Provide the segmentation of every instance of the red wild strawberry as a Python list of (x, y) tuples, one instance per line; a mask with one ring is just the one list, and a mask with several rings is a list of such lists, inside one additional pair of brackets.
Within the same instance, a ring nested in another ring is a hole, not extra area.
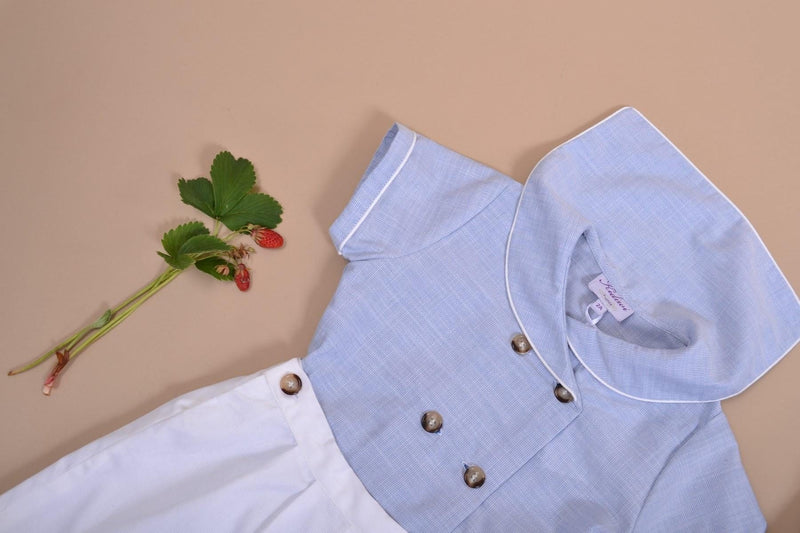
[(283, 237), (275, 231), (264, 227), (257, 227), (252, 230), (251, 235), (256, 243), (263, 248), (278, 248), (282, 246), (284, 242)]
[(236, 284), (240, 291), (247, 291), (250, 286), (250, 274), (246, 266), (242, 263), (238, 263), (235, 273), (234, 278)]

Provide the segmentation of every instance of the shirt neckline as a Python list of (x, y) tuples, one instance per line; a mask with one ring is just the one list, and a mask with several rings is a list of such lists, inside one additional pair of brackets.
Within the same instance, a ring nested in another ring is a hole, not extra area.
[[(635, 400), (651, 402), (699, 403), (717, 401), (739, 394), (776, 364), (800, 339), (800, 302), (750, 222), (659, 130), (634, 108), (624, 107), (550, 151), (534, 167), (522, 187), (506, 243), (505, 278), (508, 301), (518, 324), (550, 376), (574, 395), (578, 409), (581, 403), (570, 351), (594, 378), (616, 393)], [(672, 261), (684, 276), (702, 287), (714, 283), (729, 262), (749, 258), (751, 273), (741, 273), (736, 283), (753, 283), (759, 294), (771, 298), (754, 311), (743, 301), (730, 302), (745, 315), (743, 324), (731, 323), (728, 302), (684, 294), (674, 307), (698, 334), (682, 348), (654, 349), (633, 344), (566, 317), (565, 304), (566, 279), (574, 247), (581, 236), (585, 236), (606, 277), (645, 315), (658, 316), (664, 289), (647, 287), (646, 280), (631, 276), (624, 259), (609, 260), (604, 250), (636, 245), (649, 237), (645, 228), (609, 226), (608, 218), (580, 197), (581, 191), (572, 190), (567, 176), (599, 178), (593, 174), (598, 161), (607, 167), (593, 194), (604, 195), (603, 201), (620, 202), (620, 186), (654, 186), (653, 202), (673, 202), (688, 210), (669, 222), (678, 242), (692, 242), (703, 229), (696, 222), (701, 218), (732, 226), (733, 237), (724, 243), (728, 249), (708, 250), (701, 245), (684, 249), (685, 256)], [(738, 343), (729, 339), (743, 328), (748, 330)]]

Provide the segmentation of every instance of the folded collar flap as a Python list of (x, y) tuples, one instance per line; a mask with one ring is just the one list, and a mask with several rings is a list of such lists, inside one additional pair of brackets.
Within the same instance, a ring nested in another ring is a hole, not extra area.
[[(740, 393), (778, 362), (800, 339), (800, 302), (748, 219), (663, 134), (636, 110), (627, 106), (550, 152), (532, 171), (522, 192), (508, 244), (507, 278), (509, 293), (529, 336), (556, 375), (570, 382), (570, 368), (561, 348), (568, 343), (576, 357), (600, 381), (618, 393), (644, 401), (687, 402), (717, 401)], [(575, 310), (596, 298), (587, 284), (601, 274), (633, 310), (632, 316), (619, 320), (606, 313), (596, 325)]]

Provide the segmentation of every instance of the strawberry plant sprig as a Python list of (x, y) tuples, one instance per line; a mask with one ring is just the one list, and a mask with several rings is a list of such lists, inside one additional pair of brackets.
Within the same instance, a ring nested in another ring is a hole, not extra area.
[[(107, 310), (91, 324), (77, 331), (34, 360), (8, 372), (9, 376), (24, 372), (43, 363), (55, 355), (57, 361), (45, 380), (42, 391), (49, 396), (58, 376), (71, 360), (122, 322), (145, 302), (191, 266), (222, 281), (234, 281), (239, 290), (246, 291), (250, 285), (250, 272), (246, 264), (247, 258), (256, 250), (250, 246), (230, 244), (231, 239), (238, 235), (248, 235), (262, 248), (278, 248), (283, 246), (283, 237), (273, 229), (281, 222), (282, 207), (275, 199), (266, 194), (253, 191), (256, 180), (254, 168), (250, 160), (234, 157), (230, 152), (222, 151), (215, 157), (210, 170), (211, 181), (203, 177), (190, 180), (178, 179), (178, 189), (183, 202), (196, 208), (214, 220), (213, 232), (203, 223), (195, 220), (182, 224), (166, 232), (162, 238), (163, 251), (157, 252), (168, 265), (167, 269), (115, 307)], [(221, 235), (223, 225), (230, 231)]]

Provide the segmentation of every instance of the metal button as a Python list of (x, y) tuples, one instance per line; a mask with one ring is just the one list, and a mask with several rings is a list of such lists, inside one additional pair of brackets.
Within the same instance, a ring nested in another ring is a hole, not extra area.
[(515, 352), (519, 354), (525, 354), (531, 350), (531, 345), (528, 340), (524, 335), (520, 333), (514, 336), (511, 341), (511, 345)]
[(439, 432), (442, 427), (443, 423), (443, 418), (441, 414), (436, 411), (431, 410), (424, 413), (421, 420), (421, 424), (424, 430), (430, 433), (435, 433)]
[(302, 387), (302, 382), (299, 376), (293, 373), (288, 373), (281, 378), (280, 383), (280, 387), (283, 392), (288, 395), (294, 395), (298, 393)]
[(483, 485), (485, 481), (485, 473), (482, 468), (476, 465), (471, 466), (467, 467), (464, 473), (464, 479), (466, 484), (471, 488), (477, 488)]
[(568, 403), (573, 401), (574, 399), (573, 395), (564, 387), (560, 384), (556, 384), (558, 385), (554, 389), (554, 394), (557, 399), (563, 403)]

